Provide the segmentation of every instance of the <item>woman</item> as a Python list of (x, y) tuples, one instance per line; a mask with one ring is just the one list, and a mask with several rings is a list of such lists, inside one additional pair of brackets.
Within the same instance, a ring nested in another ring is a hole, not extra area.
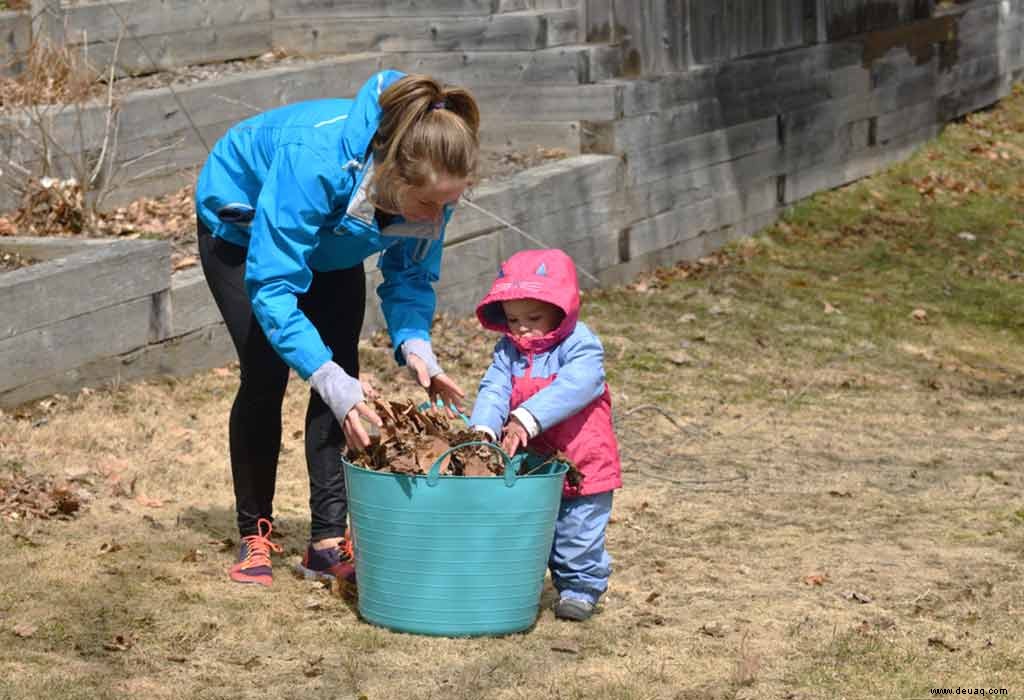
[(241, 543), (238, 561), (229, 571), (232, 581), (271, 585), (271, 553), (282, 549), (271, 541), (272, 508), (281, 438), (281, 407), (291, 367), (312, 386), (305, 421), (305, 450), (310, 482), (311, 538), (298, 570), (305, 576), (328, 579), (355, 576), (346, 537), (347, 502), (339, 455), (345, 442), (363, 446), (370, 444), (362, 419), (380, 426), (381, 420), (365, 402), (359, 379), (358, 346), (366, 299), (363, 260), (377, 252), (384, 281), (377, 289), (398, 363), (407, 365), (433, 400), (457, 406), (465, 392), (439, 368), (429, 340), (445, 227), (456, 203), (475, 175), (478, 155), (479, 112), (473, 96), (464, 89), (443, 86), (430, 77), (387, 70), (372, 76), (354, 98), (303, 102), (259, 114), (234, 126), (214, 147), (198, 180), (196, 198), (199, 248), (204, 274), (238, 352), (241, 382), (230, 415), (230, 454)]

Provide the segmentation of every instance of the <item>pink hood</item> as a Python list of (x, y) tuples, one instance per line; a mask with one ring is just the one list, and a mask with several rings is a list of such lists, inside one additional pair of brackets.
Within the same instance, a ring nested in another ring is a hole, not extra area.
[[(506, 334), (522, 352), (542, 352), (559, 343), (571, 334), (577, 323), (580, 307), (580, 298), (576, 269), (571, 259), (564, 251), (557, 249), (533, 249), (518, 252), (503, 263), (490, 291), (478, 305), (476, 311), (478, 319), (485, 328)], [(559, 307), (565, 315), (558, 327), (543, 337), (524, 339), (511, 335), (500, 302), (527, 298), (539, 300)]]

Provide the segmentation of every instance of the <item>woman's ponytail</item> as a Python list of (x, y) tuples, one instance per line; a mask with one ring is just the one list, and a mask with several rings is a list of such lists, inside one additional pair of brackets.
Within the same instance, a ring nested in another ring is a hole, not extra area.
[(444, 86), (431, 77), (423, 75), (406, 75), (384, 90), (379, 99), (382, 115), (372, 145), (376, 166), (370, 187), (371, 197), (376, 206), (393, 213), (398, 212), (402, 191), (409, 187), (420, 187), (442, 176), (471, 179), (477, 174), (480, 114), (476, 101), (467, 89), (451, 86)]

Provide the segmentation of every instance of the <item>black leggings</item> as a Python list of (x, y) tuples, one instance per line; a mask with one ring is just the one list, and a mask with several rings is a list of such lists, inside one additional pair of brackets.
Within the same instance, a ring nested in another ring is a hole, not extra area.
[[(240, 364), (240, 385), (230, 413), (229, 438), (238, 527), (241, 536), (256, 534), (258, 518), (272, 518), (278, 460), (281, 446), (281, 410), (290, 370), (270, 344), (254, 316), (244, 284), (246, 249), (213, 236), (201, 220), (197, 225), (199, 252), (205, 277), (236, 348)], [(347, 514), (347, 500), (340, 456), (344, 441), (341, 427), (324, 401), (311, 389), (305, 420), (305, 452), (310, 484), (311, 541), (344, 535)], [(307, 315), (333, 353), (333, 359), (352, 376), (358, 377), (358, 342), (364, 317), (366, 296), (364, 267), (360, 264), (352, 268), (328, 272), (315, 272), (309, 291), (298, 297), (298, 307)]]

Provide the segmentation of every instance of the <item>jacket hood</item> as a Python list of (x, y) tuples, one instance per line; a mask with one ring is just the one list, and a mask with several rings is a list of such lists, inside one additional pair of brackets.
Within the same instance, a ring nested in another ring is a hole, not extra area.
[[(538, 352), (547, 350), (559, 343), (571, 334), (578, 320), (580, 305), (580, 297), (576, 269), (571, 259), (564, 251), (557, 249), (536, 249), (517, 252), (503, 263), (489, 292), (478, 305), (476, 311), (480, 323), (487, 329), (503, 333), (523, 352)], [(563, 310), (564, 316), (558, 327), (543, 337), (524, 339), (512, 335), (500, 302), (520, 299), (534, 299), (554, 305)]]
[(345, 121), (342, 143), (342, 162), (347, 164), (353, 161), (361, 168), (368, 158), (368, 150), (379, 123), (382, 110), (379, 104), (379, 97), (384, 90), (406, 74), (401, 72), (389, 69), (378, 72), (365, 82), (356, 95)]

